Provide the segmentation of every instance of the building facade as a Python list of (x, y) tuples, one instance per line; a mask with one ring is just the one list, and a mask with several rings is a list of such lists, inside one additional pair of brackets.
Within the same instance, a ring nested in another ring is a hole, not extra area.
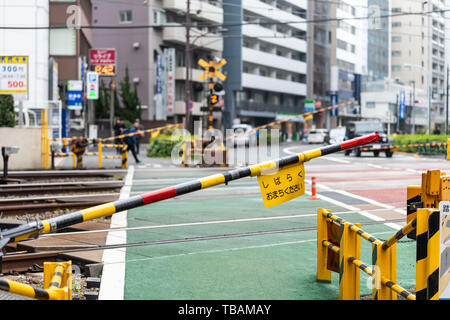
[(94, 26), (118, 26), (119, 28), (107, 30), (99, 29), (94, 29), (94, 48), (111, 47), (117, 49), (117, 80), (123, 79), (127, 66), (132, 80), (136, 84), (143, 109), (142, 119), (147, 120), (168, 120), (178, 122), (182, 121), (186, 113), (186, 83), (190, 83), (190, 99), (193, 107), (190, 111), (195, 118), (203, 114), (200, 109), (205, 103), (205, 90), (201, 91), (197, 90), (203, 82), (198, 79), (203, 70), (197, 63), (200, 58), (221, 57), (223, 47), (221, 30), (216, 27), (207, 27), (208, 24), (221, 24), (223, 20), (223, 10), (220, 4), (204, 0), (191, 0), (189, 9), (191, 22), (190, 35), (191, 55), (190, 53), (191, 68), (189, 69), (190, 81), (186, 81), (186, 24), (187, 2), (182, 0), (158, 0), (149, 2), (135, 1), (113, 3), (99, 0), (94, 0)]
[[(226, 111), (230, 115), (226, 126), (231, 127), (230, 119), (237, 118), (242, 122), (258, 125), (267, 123), (282, 115), (289, 114), (300, 114), (303, 110), (303, 103), (307, 95), (307, 24), (294, 22), (305, 22), (307, 18), (307, 1), (279, 0), (255, 0), (245, 1), (231, 0), (228, 5), (224, 5), (224, 26), (241, 24), (241, 28), (237, 27), (224, 36), (224, 58), (228, 60), (227, 71), (233, 74), (233, 81), (225, 82), (226, 100)], [(238, 22), (240, 15), (242, 20)]]
[[(406, 84), (414, 83), (416, 87), (426, 91), (430, 90), (430, 121), (431, 125), (430, 132), (437, 126), (442, 125), (445, 121), (445, 87), (446, 83), (445, 74), (445, 21), (444, 12), (445, 6), (443, 1), (435, 0), (420, 2), (401, 0), (392, 4), (392, 66), (392, 78), (397, 79)], [(425, 14), (407, 14), (421, 11)], [(429, 127), (427, 123), (424, 129)]]

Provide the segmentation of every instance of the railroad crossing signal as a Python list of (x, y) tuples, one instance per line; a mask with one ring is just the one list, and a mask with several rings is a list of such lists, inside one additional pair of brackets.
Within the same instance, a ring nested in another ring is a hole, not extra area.
[(209, 101), (211, 105), (216, 105), (219, 101), (219, 99), (218, 95), (214, 94), (212, 95), (210, 95), (210, 101)]
[(225, 81), (226, 77), (226, 76), (218, 70), (228, 62), (224, 59), (222, 59), (216, 64), (215, 65), (213, 60), (209, 60), (209, 62), (204, 61), (206, 60), (200, 59), (198, 62), (199, 65), (205, 69), (205, 71), (199, 78), (200, 82), (201, 81), (208, 77), (208, 78), (213, 79), (215, 75), (219, 80), (224, 81)]

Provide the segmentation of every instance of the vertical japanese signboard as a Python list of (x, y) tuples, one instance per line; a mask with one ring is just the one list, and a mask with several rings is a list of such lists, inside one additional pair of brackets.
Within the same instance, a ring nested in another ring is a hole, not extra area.
[(99, 77), (97, 73), (95, 72), (87, 72), (86, 76), (87, 80), (86, 85), (87, 95), (87, 99), (90, 100), (97, 100), (99, 96)]
[(167, 58), (167, 114), (170, 115), (174, 114), (175, 102), (175, 50), (174, 48), (170, 48), (166, 50), (167, 54), (166, 56)]
[(81, 80), (70, 80), (67, 84), (67, 108), (70, 110), (81, 110), (82, 108), (82, 96), (83, 84)]
[(29, 60), (28, 56), (0, 56), (0, 94), (9, 94), (13, 96), (14, 100), (21, 101), (28, 100), (29, 91), (28, 88), (29, 87), (28, 80), (28, 66)]
[(399, 106), (399, 117), (400, 119), (404, 119), (405, 117), (405, 91), (401, 90), (403, 91), (400, 91)]

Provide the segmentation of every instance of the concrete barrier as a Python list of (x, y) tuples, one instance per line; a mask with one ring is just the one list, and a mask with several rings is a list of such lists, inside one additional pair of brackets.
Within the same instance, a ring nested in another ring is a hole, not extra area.
[[(17, 146), (21, 148), (18, 153), (11, 156), (8, 163), (8, 169), (13, 170), (41, 169), (41, 127), (36, 128), (0, 128), (0, 146)], [(0, 162), (0, 169), (3, 170), (3, 159)]]

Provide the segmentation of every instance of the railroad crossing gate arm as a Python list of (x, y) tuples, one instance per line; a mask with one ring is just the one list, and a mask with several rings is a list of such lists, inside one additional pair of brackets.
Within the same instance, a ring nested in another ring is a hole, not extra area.
[[(379, 141), (379, 133), (375, 133), (336, 144), (267, 162), (233, 170), (205, 177), (176, 185), (148, 192), (128, 198), (111, 202), (63, 215), (40, 221), (31, 222), (25, 225), (6, 230), (2, 235), (5, 238), (9, 238), (11, 242), (18, 242), (43, 233), (49, 233), (79, 223), (115, 214), (115, 213), (143, 206), (185, 194), (190, 193), (236, 180), (247, 177), (259, 176), (266, 173), (274, 168), (283, 169), (295, 164), (299, 166), (312, 159), (359, 146)], [(290, 180), (286, 173), (286, 179)]]

